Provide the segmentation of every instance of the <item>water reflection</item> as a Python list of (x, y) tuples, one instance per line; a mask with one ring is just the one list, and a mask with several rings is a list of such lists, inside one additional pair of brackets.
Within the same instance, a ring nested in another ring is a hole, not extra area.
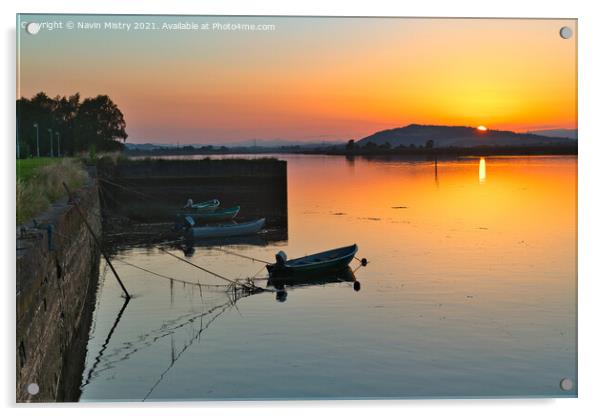
[[(356, 158), (352, 167), (343, 156), (283, 156), (288, 162), (288, 240), (241, 241), (225, 246), (196, 246), (196, 251), (188, 248), (186, 260), (236, 280), (254, 276), (272, 290), (232, 302), (225, 293), (222, 281), (161, 252), (157, 247), (116, 248), (115, 266), (134, 296), (115, 331), (111, 329), (123, 303), (117, 282), (107, 278), (100, 286), (84, 374), (93, 374), (82, 390), (82, 400), (144, 400), (295, 398), (476, 396), (575, 396), (576, 389), (566, 392), (557, 387), (564, 376), (576, 380), (576, 157), (516, 157), (479, 159), (479, 182), (475, 181), (476, 158), (430, 161)], [(265, 265), (248, 259), (271, 259), (282, 249), (294, 258), (355, 242), (371, 263), (351, 280), (308, 285), (287, 282), (279, 287), (268, 285)], [(486, 177), (485, 162), (496, 178), (481, 186)], [(205, 324), (225, 308), (208, 331)], [(187, 248), (169, 247), (178, 256)], [(232, 250), (249, 258), (227, 254)]]
[(126, 297), (123, 304), (116, 316), (115, 320), (106, 337), (98, 353), (94, 359), (92, 365), (87, 374), (81, 388), (83, 388), (90, 383), (91, 379), (95, 376), (95, 372), (98, 366), (101, 362), (103, 355), (105, 351), (108, 347), (112, 337), (120, 321), (125, 310), (131, 299), (132, 298)]
[(316, 274), (305, 276), (281, 276), (277, 277), (273, 276), (268, 279), (267, 284), (268, 287), (274, 287), (276, 290), (276, 300), (280, 302), (286, 301), (288, 294), (287, 289), (304, 288), (311, 286), (322, 286), (335, 283), (350, 283), (354, 291), (359, 292), (361, 287), (360, 283), (356, 278), (356, 273), (358, 269), (365, 266), (365, 264), (361, 264), (354, 270), (348, 267), (341, 271), (333, 273)]
[(486, 181), (486, 162), (484, 157), (481, 157), (479, 163), (479, 182), (480, 184), (484, 184)]

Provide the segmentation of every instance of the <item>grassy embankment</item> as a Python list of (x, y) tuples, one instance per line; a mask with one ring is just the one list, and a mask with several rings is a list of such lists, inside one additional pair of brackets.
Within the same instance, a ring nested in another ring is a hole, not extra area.
[(63, 186), (64, 181), (70, 188), (77, 188), (85, 182), (87, 175), (83, 165), (79, 160), (71, 158), (36, 158), (32, 159), (17, 159), (16, 208), (16, 222), (20, 224), (31, 219), (45, 210), (54, 202), (64, 196), (66, 192)]

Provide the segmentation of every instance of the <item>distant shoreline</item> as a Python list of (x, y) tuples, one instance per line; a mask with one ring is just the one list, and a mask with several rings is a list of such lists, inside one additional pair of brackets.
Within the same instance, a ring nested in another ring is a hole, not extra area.
[(492, 156), (496, 155), (505, 156), (554, 155), (578, 155), (578, 144), (568, 146), (564, 145), (554, 146), (555, 145), (538, 146), (515, 146), (493, 147), (488, 146), (459, 148), (413, 148), (391, 149), (365, 149), (365, 148), (350, 150), (343, 149), (339, 151), (321, 151), (317, 152), (305, 151), (302, 153), (311, 154), (323, 154), (349, 156), (371, 156), (373, 155), (382, 156), (394, 155), (425, 156)]
[(429, 148), (420, 147), (387, 149), (377, 148), (366, 148), (346, 149), (342, 147), (329, 147), (313, 149), (283, 148), (235, 148), (195, 149), (162, 148), (151, 150), (137, 150), (127, 149), (123, 151), (123, 155), (136, 157), (153, 156), (203, 156), (237, 154), (295, 154), (353, 156), (425, 156), (429, 157), (446, 156), (497, 156), (566, 155), (578, 155), (578, 143), (567, 145), (521, 146), (512, 146), (494, 147), (488, 146), (468, 147)]

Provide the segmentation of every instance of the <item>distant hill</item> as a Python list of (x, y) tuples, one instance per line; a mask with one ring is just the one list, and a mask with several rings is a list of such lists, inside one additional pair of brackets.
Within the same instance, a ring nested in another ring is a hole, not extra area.
[(380, 146), (388, 142), (392, 148), (402, 145), (408, 147), (412, 145), (417, 147), (424, 146), (428, 140), (434, 140), (434, 146), (439, 148), (448, 147), (506, 146), (531, 146), (569, 144), (575, 142), (567, 138), (551, 137), (529, 133), (517, 133), (510, 131), (493, 130), (481, 131), (473, 127), (425, 125), (411, 124), (404, 127), (380, 131), (358, 141), (356, 145), (363, 146), (370, 142)]
[(541, 130), (529, 131), (528, 133), (549, 137), (557, 137), (574, 139), (578, 139), (578, 129), (548, 129), (546, 130)]
[(126, 143), (125, 145), (126, 149), (131, 150), (143, 150), (145, 151), (152, 150), (160, 148), (169, 147), (176, 147), (172, 144), (162, 144), (144, 143), (140, 144), (134, 143)]

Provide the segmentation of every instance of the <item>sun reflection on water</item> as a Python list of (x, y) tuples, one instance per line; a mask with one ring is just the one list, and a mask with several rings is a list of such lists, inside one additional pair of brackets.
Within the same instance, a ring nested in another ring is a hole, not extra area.
[(479, 182), (480, 184), (484, 184), (486, 181), (486, 165), (485, 158), (483, 157), (480, 158), (479, 167)]

